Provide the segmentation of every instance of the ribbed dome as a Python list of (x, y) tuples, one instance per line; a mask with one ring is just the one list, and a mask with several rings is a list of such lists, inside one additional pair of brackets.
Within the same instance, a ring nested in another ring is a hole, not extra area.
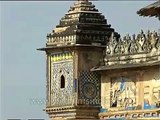
[[(107, 20), (105, 18), (95, 7), (92, 3), (87, 0), (76, 1), (73, 6), (71, 6), (68, 12), (69, 13), (66, 13), (64, 17), (61, 18), (59, 25), (57, 25), (55, 29), (49, 34), (47, 36), (47, 46), (50, 45), (58, 46), (61, 45), (82, 44), (93, 44), (97, 43), (103, 45), (105, 45), (107, 42), (112, 32), (114, 32), (114, 29), (110, 27), (112, 26), (107, 24)], [(118, 38), (119, 36), (119, 34), (115, 33)]]

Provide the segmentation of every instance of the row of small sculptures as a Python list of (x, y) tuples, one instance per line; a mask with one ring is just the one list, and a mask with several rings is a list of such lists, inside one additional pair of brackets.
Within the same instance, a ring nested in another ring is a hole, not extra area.
[(153, 51), (160, 52), (160, 34), (159, 34), (156, 32), (155, 31), (153, 32), (148, 31), (145, 35), (141, 29), (141, 33), (136, 36), (135, 33), (132, 37), (132, 38), (128, 35), (127, 35), (121, 39), (122, 38), (116, 39), (118, 38), (114, 37), (114, 33), (112, 33), (112, 34), (107, 45), (106, 49), (106, 53), (107, 55), (122, 54), (128, 54), (145, 53), (149, 53)]

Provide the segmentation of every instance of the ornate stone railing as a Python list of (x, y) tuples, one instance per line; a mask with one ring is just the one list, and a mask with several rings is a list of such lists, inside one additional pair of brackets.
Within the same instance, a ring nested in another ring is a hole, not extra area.
[(54, 37), (51, 36), (47, 38), (47, 45), (59, 46), (62, 45), (68, 45), (75, 44), (75, 42), (77, 38), (77, 36), (75, 35), (70, 35), (66, 36), (68, 35), (64, 36)]
[(136, 36), (137, 35), (133, 35), (132, 38), (128, 35), (127, 35), (121, 39), (116, 39), (116, 37), (114, 37), (114, 34), (112, 34), (108, 43), (106, 47), (105, 58), (104, 60), (105, 64), (105, 65), (130, 64), (151, 63), (154, 62), (160, 62), (160, 34), (154, 31), (155, 32), (152, 32), (148, 31), (145, 35), (143, 31), (141, 31), (141, 33)]

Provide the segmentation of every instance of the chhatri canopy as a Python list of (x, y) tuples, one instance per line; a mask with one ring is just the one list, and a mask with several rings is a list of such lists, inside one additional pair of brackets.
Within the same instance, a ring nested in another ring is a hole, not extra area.
[(154, 16), (159, 18), (160, 20), (160, 0), (158, 0), (158, 1), (147, 6), (143, 8), (141, 8), (138, 12), (137, 10), (137, 14), (139, 14), (141, 16), (150, 16), (150, 17)]

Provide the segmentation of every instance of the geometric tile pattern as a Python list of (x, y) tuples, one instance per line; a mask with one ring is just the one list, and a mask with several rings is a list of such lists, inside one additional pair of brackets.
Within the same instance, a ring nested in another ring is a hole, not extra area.
[(79, 84), (79, 98), (78, 103), (81, 104), (97, 105), (100, 105), (101, 101), (100, 100), (101, 93), (100, 95), (101, 92), (100, 83), (100, 75), (94, 72), (87, 71), (83, 71), (80, 73)]
[[(57, 107), (60, 106), (67, 106), (72, 105), (73, 99), (73, 60), (71, 56), (70, 59), (66, 59), (56, 62), (58, 61), (55, 61), (51, 60), (51, 106)], [(61, 82), (60, 84), (62, 74), (64, 76), (65, 80), (65, 87), (63, 88), (61, 88)]]
[(67, 51), (65, 52), (62, 53), (62, 52), (54, 54), (52, 54), (51, 59), (51, 61), (56, 62), (57, 61), (61, 61), (65, 60), (72, 59), (72, 53)]

